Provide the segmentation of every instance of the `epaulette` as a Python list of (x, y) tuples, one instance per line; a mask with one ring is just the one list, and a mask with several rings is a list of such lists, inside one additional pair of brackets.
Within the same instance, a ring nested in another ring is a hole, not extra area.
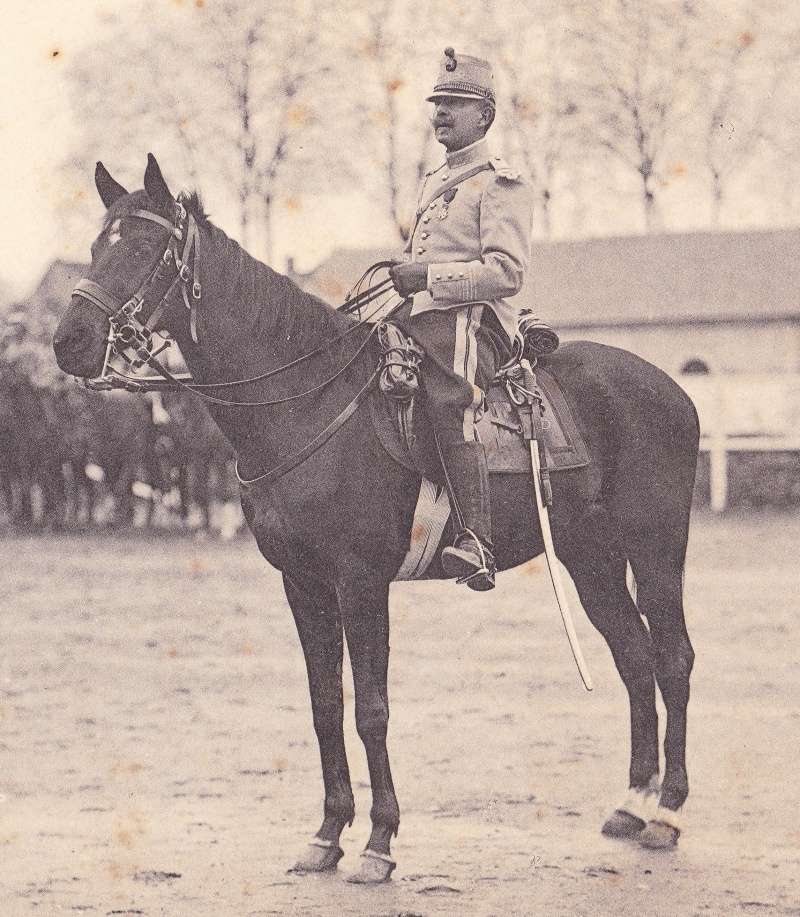
[(522, 177), (520, 171), (511, 167), (501, 156), (495, 156), (490, 159), (490, 164), (492, 168), (499, 177), (511, 181), (521, 181)]

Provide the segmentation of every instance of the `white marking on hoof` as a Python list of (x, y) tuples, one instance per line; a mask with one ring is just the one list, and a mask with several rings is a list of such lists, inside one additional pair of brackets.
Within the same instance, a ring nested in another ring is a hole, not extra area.
[(330, 871), (336, 869), (337, 865), (343, 854), (342, 848), (333, 842), (322, 838), (314, 837), (309, 843), (307, 849), (294, 866), (287, 871), (291, 873), (302, 874)]
[(389, 856), (367, 848), (361, 855), (360, 868), (358, 872), (348, 877), (347, 882), (355, 884), (377, 884), (388, 881), (396, 866), (395, 861)]
[(666, 825), (675, 829), (680, 832), (682, 828), (682, 822), (680, 810), (676, 811), (659, 805), (657, 808), (652, 820)]
[(617, 810), (634, 816), (646, 822), (653, 818), (657, 809), (658, 798), (660, 790), (658, 775), (654, 775), (647, 786), (642, 788), (631, 787), (623, 801), (617, 806)]

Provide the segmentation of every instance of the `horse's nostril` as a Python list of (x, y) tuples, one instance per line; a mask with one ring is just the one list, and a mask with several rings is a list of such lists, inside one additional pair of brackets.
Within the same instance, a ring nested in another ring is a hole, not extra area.
[(73, 331), (57, 331), (53, 338), (52, 344), (55, 351), (63, 353), (65, 350), (69, 349), (71, 344), (76, 340), (77, 336)]

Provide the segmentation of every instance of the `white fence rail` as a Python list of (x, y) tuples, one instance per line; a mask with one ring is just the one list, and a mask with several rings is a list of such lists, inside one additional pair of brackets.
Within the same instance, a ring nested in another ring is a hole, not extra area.
[(710, 454), (710, 499), (712, 510), (724, 511), (728, 498), (728, 454), (732, 452), (765, 452), (788, 451), (800, 453), (800, 374), (740, 374), (722, 375), (684, 375), (677, 380), (694, 402), (698, 411), (701, 433), (700, 449)]

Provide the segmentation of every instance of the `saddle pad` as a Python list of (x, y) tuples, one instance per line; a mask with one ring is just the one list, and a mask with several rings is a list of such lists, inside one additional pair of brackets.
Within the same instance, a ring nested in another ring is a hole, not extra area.
[[(498, 386), (493, 386), (487, 396), (487, 409), (476, 425), (478, 437), (485, 446), (490, 473), (530, 473), (531, 469), (529, 449), (521, 434), (520, 422), (516, 409), (509, 401), (504, 390)], [(536, 374), (538, 386), (543, 396), (545, 409), (542, 419), (545, 449), (548, 467), (551, 471), (570, 470), (584, 467), (589, 464), (588, 450), (575, 422), (573, 414), (563, 394), (552, 376), (538, 368)]]

